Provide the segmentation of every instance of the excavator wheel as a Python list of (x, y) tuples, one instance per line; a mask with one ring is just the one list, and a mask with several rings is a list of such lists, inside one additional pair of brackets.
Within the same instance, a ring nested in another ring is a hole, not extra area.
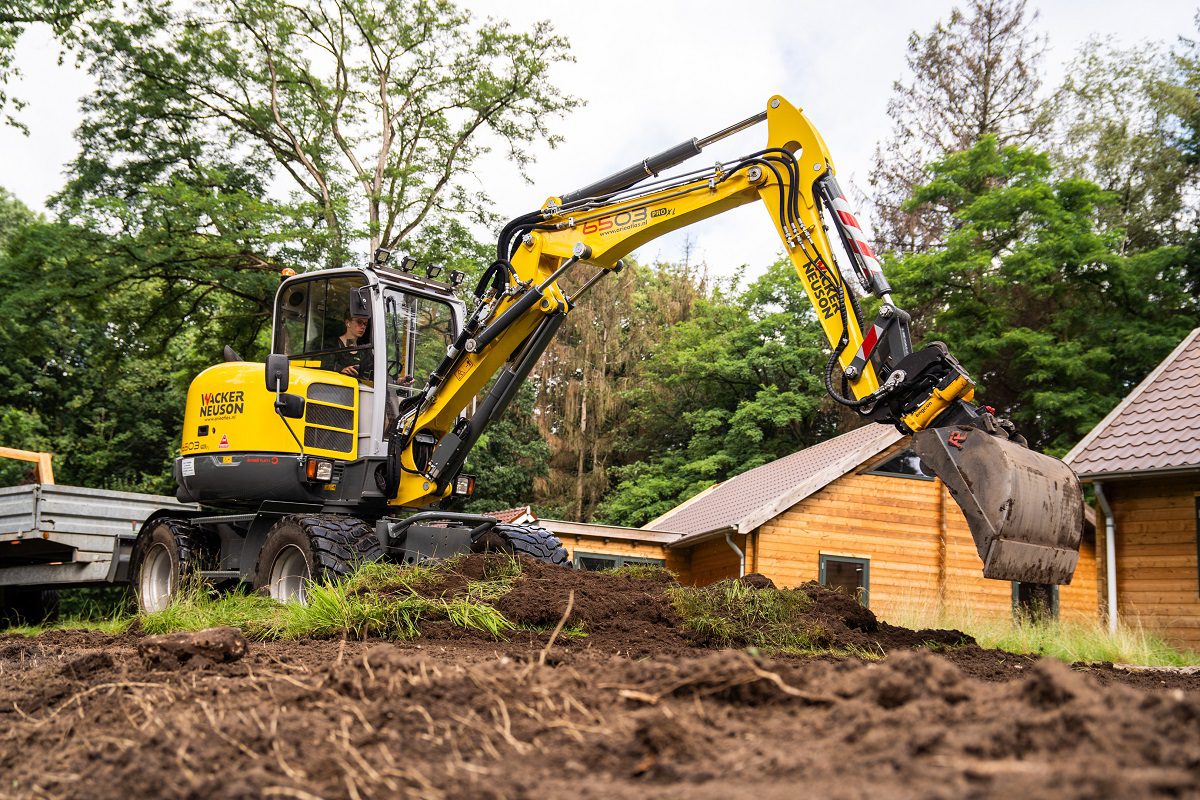
[(554, 534), (542, 527), (504, 524), (498, 524), (477, 540), (472, 549), (476, 552), (505, 552), (515, 555), (525, 555), (550, 564), (561, 566), (569, 566), (568, 554), (561, 542)]
[(285, 516), (271, 528), (259, 553), (255, 571), (255, 588), (280, 602), (293, 602), (306, 605), (308, 585), (312, 580), (328, 583), (348, 577), (360, 564), (382, 558), (383, 552), (373, 526), (357, 518), (329, 514)]
[(211, 536), (185, 519), (175, 518), (162, 518), (140, 533), (134, 545), (130, 566), (130, 576), (140, 612), (154, 612), (164, 610), (176, 597), (188, 580), (201, 570), (213, 568), (217, 557), (217, 545)]

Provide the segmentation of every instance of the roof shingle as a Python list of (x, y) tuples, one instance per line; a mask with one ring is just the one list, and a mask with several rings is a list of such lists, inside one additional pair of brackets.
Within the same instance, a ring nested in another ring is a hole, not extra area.
[(1066, 456), (1064, 460), (1083, 478), (1139, 472), (1149, 472), (1200, 467), (1200, 327), (1190, 333), (1177, 348)]
[(870, 424), (738, 475), (704, 492), (645, 526), (650, 529), (679, 532), (691, 536), (729, 528), (745, 533), (766, 521), (900, 439), (902, 435), (892, 427)]

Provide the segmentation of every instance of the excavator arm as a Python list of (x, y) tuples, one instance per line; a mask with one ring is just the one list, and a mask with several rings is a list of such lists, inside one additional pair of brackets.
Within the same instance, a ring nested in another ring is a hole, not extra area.
[[(479, 281), (475, 311), (422, 392), (402, 406), (390, 440), (389, 489), (397, 505), (421, 505), (446, 496), (472, 445), (506, 407), (574, 305), (596, 281), (622, 267), (621, 257), (659, 236), (751, 202), (764, 204), (813, 306), (831, 348), (824, 379), (829, 396), (866, 418), (914, 435), (914, 449), (949, 488), (968, 520), (988, 577), (1038, 583), (1068, 583), (1075, 567), (1082, 526), (1082, 498), (1076, 478), (1064, 463), (1028, 450), (1008, 422), (973, 404), (974, 383), (941, 342), (912, 351), (908, 315), (895, 304), (882, 269), (836, 180), (832, 159), (818, 131), (800, 110), (778, 95), (769, 100), (766, 111), (703, 139), (692, 139), (575, 192), (550, 198), (541, 209), (513, 220), (501, 231), (496, 260)], [(667, 178), (658, 175), (700, 153), (705, 146), (764, 121), (768, 128), (767, 147), (733, 161)], [(558, 282), (569, 271), (582, 268), (593, 271), (572, 296)], [(858, 297), (870, 293), (880, 300), (875, 319), (865, 321)], [(462, 413), (486, 387), (487, 391), (470, 416)], [(839, 239), (844, 259), (838, 262), (830, 231)], [(414, 447), (420, 436), (437, 444), (431, 449)]]

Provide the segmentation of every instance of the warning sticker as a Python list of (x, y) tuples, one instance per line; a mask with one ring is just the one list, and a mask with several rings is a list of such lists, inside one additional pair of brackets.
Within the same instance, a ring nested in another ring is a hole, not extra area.
[(181, 463), (181, 472), (184, 477), (191, 477), (195, 475), (195, 464), (193, 458), (184, 458)]
[(229, 449), (230, 446), (227, 435), (223, 434), (219, 443), (218, 449)]

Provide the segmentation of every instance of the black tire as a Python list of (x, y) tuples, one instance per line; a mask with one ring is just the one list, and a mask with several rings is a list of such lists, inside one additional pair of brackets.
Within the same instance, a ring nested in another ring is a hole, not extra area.
[(220, 548), (214, 535), (181, 518), (161, 518), (140, 532), (132, 551), (129, 574), (139, 611), (147, 612), (161, 610), (178, 596), (179, 590), (201, 570), (216, 568)]
[(525, 555), (550, 564), (561, 566), (569, 566), (568, 555), (560, 540), (552, 533), (546, 529), (538, 526), (511, 525), (502, 523), (495, 526), (480, 538), (472, 548), (477, 552), (499, 551), (517, 555)]
[(297, 515), (284, 517), (271, 528), (259, 553), (255, 569), (255, 588), (283, 602), (306, 602), (305, 586), (308, 581), (331, 583), (346, 577), (360, 564), (382, 558), (383, 551), (373, 526), (356, 518), (338, 515)]
[(52, 589), (45, 589), (30, 587), (11, 587), (0, 592), (0, 628), (51, 623), (59, 618), (59, 591)]

